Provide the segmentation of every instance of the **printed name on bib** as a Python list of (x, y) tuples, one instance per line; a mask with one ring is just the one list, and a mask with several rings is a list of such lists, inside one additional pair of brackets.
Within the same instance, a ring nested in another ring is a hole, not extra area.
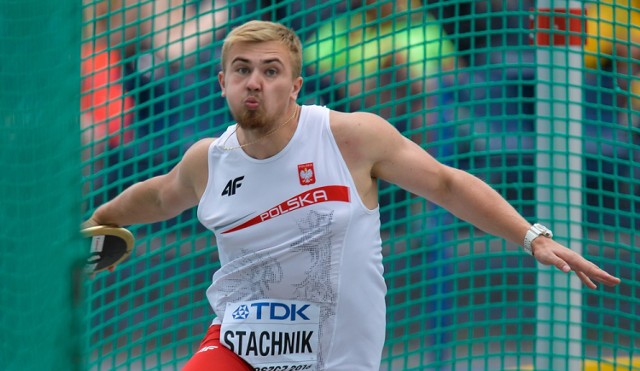
[(319, 327), (319, 307), (314, 304), (300, 301), (280, 300), (258, 300), (227, 304), (221, 328), (221, 343), (240, 356), (256, 369), (289, 370), (315, 370), (316, 366), (319, 343), (318, 337)]

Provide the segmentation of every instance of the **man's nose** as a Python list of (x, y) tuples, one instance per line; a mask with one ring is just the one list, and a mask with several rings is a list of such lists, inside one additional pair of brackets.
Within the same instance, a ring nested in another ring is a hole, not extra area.
[(262, 79), (259, 72), (254, 70), (250, 75), (247, 82), (247, 89), (252, 90), (259, 90), (261, 89)]

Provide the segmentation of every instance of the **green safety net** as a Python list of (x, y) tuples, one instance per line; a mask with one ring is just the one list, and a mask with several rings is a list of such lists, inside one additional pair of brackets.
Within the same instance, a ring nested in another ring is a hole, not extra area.
[[(67, 281), (51, 279), (54, 270), (69, 268), (77, 255), (40, 240), (56, 233), (36, 235), (16, 220), (76, 227), (75, 196), (82, 197), (83, 217), (130, 185), (169, 170), (195, 140), (220, 134), (232, 121), (217, 82), (221, 44), (228, 30), (251, 19), (275, 20), (295, 29), (304, 43), (304, 85), (298, 102), (347, 111), (364, 110), (379, 114), (442, 162), (466, 170), (488, 182), (531, 222), (540, 221), (555, 230), (556, 238), (623, 280), (622, 285), (591, 290), (563, 274), (538, 264), (519, 247), (481, 232), (438, 207), (382, 181), (379, 186), (387, 299), (387, 334), (381, 370), (629, 369), (640, 368), (640, 238), (636, 231), (640, 225), (640, 115), (640, 6), (637, 1), (586, 2), (573, 9), (563, 9), (575, 2), (494, 1), (230, 1), (128, 0), (60, 2), (74, 9), (68, 13), (40, 4), (0, 0), (1, 49), (2, 179), (0, 274), (5, 284), (0, 289), (0, 369), (48, 369), (15, 367), (23, 351), (45, 352), (42, 361), (63, 359), (71, 347), (83, 355), (74, 367), (91, 370), (179, 370), (194, 352), (214, 316), (204, 294), (219, 263), (213, 234), (198, 224), (194, 209), (166, 222), (130, 227), (137, 239), (134, 255), (112, 272), (85, 281), (81, 321), (84, 329), (46, 349), (26, 339), (43, 321), (27, 317), (47, 297), (47, 323), (67, 327), (69, 314), (76, 312)], [(43, 278), (24, 277), (28, 267), (43, 273)], [(82, 38), (77, 44), (73, 35), (62, 36), (72, 27)], [(73, 10), (82, 12), (82, 25), (73, 17)], [(42, 284), (67, 288), (54, 292)], [(81, 169), (82, 186), (73, 182)], [(46, 22), (32, 15), (49, 14)]]
[(82, 291), (84, 285), (83, 268), (85, 252), (80, 240), (79, 227), (82, 220), (81, 206), (80, 129), (78, 124), (80, 67), (78, 55), (81, 38), (77, 31), (81, 19), (80, 7), (69, 2), (1, 1), (0, 6), (0, 264), (0, 369), (8, 371), (37, 370), (84, 370), (82, 360), (85, 353)]

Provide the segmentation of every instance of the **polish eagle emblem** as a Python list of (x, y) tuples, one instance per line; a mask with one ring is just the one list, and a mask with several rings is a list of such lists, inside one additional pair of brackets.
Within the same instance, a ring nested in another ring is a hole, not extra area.
[(298, 165), (299, 179), (301, 185), (309, 185), (315, 183), (315, 175), (314, 170), (313, 163), (304, 163), (306, 164), (302, 164)]

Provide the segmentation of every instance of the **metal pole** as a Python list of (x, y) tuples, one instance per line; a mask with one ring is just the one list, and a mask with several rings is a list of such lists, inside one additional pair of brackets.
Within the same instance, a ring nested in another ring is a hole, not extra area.
[[(582, 254), (582, 214), (581, 210), (582, 196), (582, 125), (582, 65), (581, 43), (583, 4), (579, 1), (562, 1), (546, 0), (538, 2), (537, 10), (533, 16), (535, 42), (537, 46), (537, 114), (536, 195), (538, 203), (537, 214), (539, 220), (550, 225), (559, 241), (577, 252)], [(539, 265), (537, 277), (537, 329), (535, 369), (558, 370), (582, 370), (581, 283), (575, 274), (566, 275), (553, 267)]]

